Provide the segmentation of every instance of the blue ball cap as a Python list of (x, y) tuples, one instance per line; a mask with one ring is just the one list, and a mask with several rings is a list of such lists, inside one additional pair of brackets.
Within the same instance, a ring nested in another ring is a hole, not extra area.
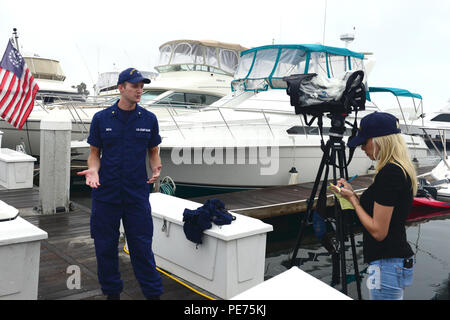
[(120, 73), (118, 79), (118, 85), (124, 83), (122, 82), (127, 82), (134, 83), (143, 82), (147, 84), (148, 84), (152, 81), (149, 79), (144, 77), (141, 72), (134, 68), (128, 68)]
[(360, 126), (358, 129), (358, 134), (346, 144), (349, 147), (355, 147), (360, 145), (366, 142), (370, 138), (390, 135), (393, 134), (401, 133), (399, 125), (399, 121), (396, 117), (391, 114), (383, 112), (374, 112), (362, 118), (360, 122)]

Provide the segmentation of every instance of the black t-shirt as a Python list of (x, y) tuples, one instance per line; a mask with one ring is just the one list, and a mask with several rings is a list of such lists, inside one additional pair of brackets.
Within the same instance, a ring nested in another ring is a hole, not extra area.
[(413, 197), (410, 177), (397, 164), (389, 163), (380, 170), (376, 176), (373, 184), (361, 195), (360, 202), (365, 211), (372, 217), (374, 205), (374, 201), (381, 205), (394, 207), (387, 236), (383, 241), (376, 241), (365, 228), (363, 231), (363, 247), (364, 261), (368, 263), (372, 261), (384, 258), (408, 258), (414, 254), (406, 238), (405, 222), (412, 208)]

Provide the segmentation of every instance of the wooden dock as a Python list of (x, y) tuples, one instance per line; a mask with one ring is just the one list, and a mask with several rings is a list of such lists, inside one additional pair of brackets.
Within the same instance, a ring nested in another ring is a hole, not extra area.
[[(74, 202), (74, 210), (69, 213), (61, 213), (53, 215), (31, 215), (34, 207), (39, 206), (39, 190), (37, 186), (30, 189), (12, 190), (0, 190), (0, 199), (5, 202), (19, 209), (21, 217), (48, 233), (48, 239), (41, 241), (40, 265), (39, 274), (38, 300), (104, 300), (105, 298), (101, 291), (97, 278), (97, 265), (94, 244), (90, 236), (90, 209)], [(123, 250), (124, 243), (122, 239), (119, 244), (119, 267), (124, 285), (124, 289), (121, 295), (122, 300), (145, 300), (134, 274), (129, 257)], [(207, 300), (207, 299), (185, 287), (166, 275), (162, 274), (164, 292), (160, 299), (164, 300)], [(67, 286), (67, 280), (71, 274), (67, 272), (67, 268), (73, 265), (79, 267), (81, 272), (81, 288), (69, 290)]]
[[(311, 194), (313, 183), (306, 183), (275, 187), (213, 195), (200, 197), (190, 198), (189, 200), (202, 203), (209, 199), (214, 198), (221, 200), (225, 205), (227, 209), (237, 213), (260, 219), (268, 218), (307, 211), (307, 201)], [(355, 178), (351, 183), (355, 191), (360, 194), (373, 182), (373, 175), (366, 175)], [(327, 206), (334, 206), (334, 198), (332, 192), (328, 190), (327, 201)], [(416, 170), (418, 174), (423, 174), (431, 171), (432, 167), (423, 167)], [(315, 200), (317, 200), (319, 190), (317, 191)]]
[[(39, 206), (39, 190), (37, 186), (29, 189), (13, 190), (0, 190), (0, 199), (20, 210), (20, 216), (48, 233), (48, 239), (41, 241), (41, 251), (39, 277), (38, 300), (105, 300), (97, 280), (97, 267), (94, 244), (90, 236), (90, 209), (78, 203), (73, 204), (74, 210), (68, 213), (62, 213), (51, 215), (37, 215), (33, 208)], [(300, 184), (225, 194), (189, 199), (201, 203), (211, 198), (218, 198), (226, 204), (227, 209), (261, 219), (304, 211), (306, 207), (306, 200), (310, 195), (313, 183)], [(121, 298), (125, 300), (143, 300), (144, 297), (135, 278), (128, 254), (123, 251), (124, 241), (119, 242), (119, 265), (124, 286)], [(162, 274), (164, 291), (161, 300), (203, 300), (207, 299), (182, 285), (172, 278)], [(72, 265), (79, 266), (81, 273), (81, 288), (69, 290), (67, 286), (68, 273), (67, 268)], [(372, 181), (372, 176), (362, 176), (355, 179), (352, 184), (356, 190), (363, 191)], [(418, 174), (429, 172), (430, 168), (420, 168)], [(328, 205), (334, 204), (330, 194)]]

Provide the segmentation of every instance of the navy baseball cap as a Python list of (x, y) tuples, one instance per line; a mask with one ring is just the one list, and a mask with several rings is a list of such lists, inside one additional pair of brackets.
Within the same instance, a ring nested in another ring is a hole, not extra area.
[(401, 133), (399, 125), (399, 121), (396, 117), (391, 114), (383, 112), (374, 112), (362, 118), (360, 122), (360, 126), (358, 129), (358, 134), (346, 144), (349, 147), (355, 147), (363, 144), (370, 138), (390, 135), (393, 134)]
[(141, 72), (134, 68), (128, 68), (120, 73), (118, 79), (118, 85), (123, 83), (124, 82), (137, 83), (142, 81), (143, 82), (147, 84), (148, 84), (152, 81), (149, 79), (144, 77)]

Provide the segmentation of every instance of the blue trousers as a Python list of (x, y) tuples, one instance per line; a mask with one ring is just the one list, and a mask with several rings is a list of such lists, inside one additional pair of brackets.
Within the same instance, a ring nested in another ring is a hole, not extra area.
[(133, 204), (111, 204), (95, 200), (92, 201), (91, 227), (91, 236), (94, 240), (97, 262), (98, 279), (102, 290), (105, 295), (118, 294), (123, 290), (123, 282), (121, 279), (119, 268), (118, 249), (120, 221), (122, 219), (127, 239), (127, 243), (134, 272), (139, 283), (143, 293), (146, 298), (156, 295), (161, 295), (162, 291), (162, 282), (160, 274), (156, 269), (155, 261), (152, 248), (153, 224), (149, 202)]
[(387, 258), (370, 262), (368, 270), (369, 276), (367, 283), (369, 290), (370, 300), (402, 300), (405, 287), (410, 286), (413, 281), (413, 276), (414, 268), (405, 268), (403, 265), (403, 258)]

